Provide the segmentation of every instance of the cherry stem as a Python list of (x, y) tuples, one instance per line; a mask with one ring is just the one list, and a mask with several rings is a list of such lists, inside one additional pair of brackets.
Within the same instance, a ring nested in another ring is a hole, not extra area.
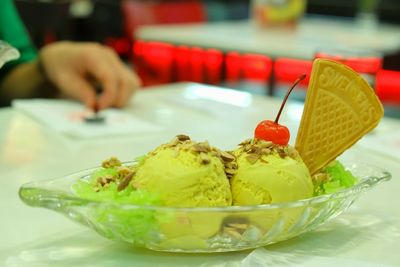
[(297, 85), (299, 83), (306, 78), (306, 74), (302, 74), (299, 78), (298, 77), (292, 86), (288, 91), (286, 94), (284, 99), (281, 105), (278, 113), (276, 118), (274, 122), (277, 124), (278, 124), (279, 119), (283, 109), (289, 96), (292, 91)]

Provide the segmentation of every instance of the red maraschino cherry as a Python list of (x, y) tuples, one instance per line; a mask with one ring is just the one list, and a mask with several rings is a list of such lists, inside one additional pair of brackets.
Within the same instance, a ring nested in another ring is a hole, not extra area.
[(282, 103), (279, 111), (275, 120), (276, 121), (267, 120), (261, 121), (257, 126), (254, 134), (255, 138), (273, 142), (274, 144), (281, 145), (287, 145), (290, 138), (290, 133), (287, 127), (283, 125), (278, 124), (279, 119), (286, 102), (290, 94), (295, 87), (298, 83), (305, 79), (306, 75), (304, 73), (296, 80), (292, 86), (288, 91)]

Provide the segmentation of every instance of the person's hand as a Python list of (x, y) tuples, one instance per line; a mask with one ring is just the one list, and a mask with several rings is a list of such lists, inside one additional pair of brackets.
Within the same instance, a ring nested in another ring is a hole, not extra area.
[[(109, 107), (122, 107), (126, 105), (134, 92), (141, 84), (140, 80), (137, 75), (121, 62), (116, 53), (110, 48), (94, 43), (57, 42), (53, 44), (48, 45), (41, 49), (39, 57), (46, 76), (61, 92), (82, 102), (90, 108), (94, 108), (103, 109)], [(103, 92), (97, 98), (96, 91), (96, 85), (101, 85)]]

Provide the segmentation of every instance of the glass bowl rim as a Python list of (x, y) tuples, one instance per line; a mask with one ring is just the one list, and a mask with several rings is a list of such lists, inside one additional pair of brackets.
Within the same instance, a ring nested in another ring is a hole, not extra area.
[[(117, 203), (110, 201), (92, 200), (73, 195), (73, 192), (69, 193), (55, 194), (41, 194), (40, 201), (59, 203), (61, 201), (68, 202), (72, 205), (87, 205), (94, 208), (102, 207), (112, 209), (118, 208), (121, 209), (135, 209), (171, 212), (241, 212), (261, 210), (272, 210), (289, 208), (304, 207), (310, 205), (324, 202), (335, 199), (351, 196), (364, 191), (381, 182), (390, 180), (392, 177), (391, 173), (368, 163), (368, 167), (379, 172), (379, 175), (373, 175), (362, 177), (357, 177), (362, 181), (349, 188), (332, 193), (325, 194), (295, 201), (256, 205), (230, 206), (200, 207), (175, 207), (167, 206), (145, 205), (141, 205), (126, 203)], [(19, 197), (24, 200), (23, 193), (24, 190), (37, 189), (41, 189), (44, 191), (53, 193), (56, 192), (36, 185), (48, 183), (77, 176), (81, 179), (85, 177), (95, 170), (99, 169), (102, 166), (97, 166), (72, 173), (61, 177), (30, 182), (23, 184), (19, 190)], [(355, 162), (351, 164), (353, 168), (358, 168), (366, 163)], [(128, 165), (137, 164), (137, 160), (123, 162), (122, 165)]]

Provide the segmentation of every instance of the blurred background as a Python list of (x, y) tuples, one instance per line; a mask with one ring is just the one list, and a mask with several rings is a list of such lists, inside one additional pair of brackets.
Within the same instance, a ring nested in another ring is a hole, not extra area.
[[(340, 27), (348, 27), (353, 24), (378, 29), (382, 25), (389, 25), (389, 30), (398, 35), (400, 30), (400, 1), (395, 0), (205, 0), (54, 0), (14, 0), (22, 18), (35, 45), (39, 48), (49, 43), (60, 40), (93, 41), (112, 47), (126, 63), (136, 70), (143, 80), (146, 89), (152, 85), (182, 81), (192, 81), (225, 86), (258, 94), (267, 94), (280, 97), (292, 81), (299, 75), (310, 70), (312, 58), (279, 56), (260, 53), (223, 49), (216, 47), (186, 44), (180, 41), (174, 42), (138, 38), (137, 31), (149, 25), (230, 23), (241, 21), (253, 21), (260, 28), (282, 31), (296, 36), (296, 24), (311, 18), (339, 22), (336, 30), (340, 32)], [(367, 56), (338, 54), (336, 51), (330, 54), (325, 51), (316, 51), (315, 57), (333, 57), (353, 67), (368, 79), (386, 107), (388, 115), (400, 117), (400, 42), (394, 41), (389, 51), (369, 51)], [(294, 97), (300, 101), (304, 99), (304, 92), (307, 85), (307, 80)], [(341, 46), (345, 48), (348, 43), (344, 42)]]

